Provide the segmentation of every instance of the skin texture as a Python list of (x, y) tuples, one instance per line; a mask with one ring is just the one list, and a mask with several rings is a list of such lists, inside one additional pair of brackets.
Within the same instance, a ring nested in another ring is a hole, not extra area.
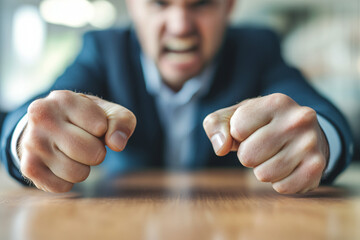
[[(253, 168), (255, 176), (261, 181), (272, 183), (275, 190), (281, 193), (301, 193), (317, 188), (327, 162), (329, 153), (327, 141), (317, 121), (315, 111), (309, 108), (300, 106), (287, 96), (280, 94), (271, 95), (247, 100), (238, 104), (212, 113), (204, 121), (204, 127), (217, 155), (222, 156), (237, 150), (239, 160), (244, 166)], [(105, 144), (114, 151), (122, 151), (136, 126), (136, 119), (133, 113), (121, 106), (96, 97), (69, 91), (55, 91), (45, 98), (34, 101), (28, 108), (28, 123), (18, 143), (18, 150), (22, 174), (42, 190), (52, 192), (65, 192), (70, 190), (74, 184), (83, 181), (88, 177), (91, 167), (102, 163), (106, 154)], [(234, 4), (234, 0), (127, 0), (127, 6), (136, 28), (137, 33), (145, 55), (155, 62), (164, 82), (175, 92), (179, 91), (187, 80), (199, 74), (208, 65), (219, 50), (230, 14)]]
[(122, 151), (125, 147), (129, 137), (132, 135), (136, 125), (136, 119), (132, 112), (119, 105), (105, 101), (97, 97), (76, 93), (69, 91), (54, 91), (48, 97), (34, 101), (28, 108), (28, 124), (22, 135), (19, 145), (19, 156), (21, 160), (21, 172), (27, 178), (38, 188), (50, 192), (66, 192), (70, 190), (74, 184), (85, 180), (88, 176), (90, 172), (90, 166), (99, 165), (104, 160), (106, 153), (105, 145), (115, 151)]
[(238, 158), (242, 165), (252, 168), (257, 179), (263, 182), (270, 182), (277, 192), (286, 194), (303, 193), (314, 189), (318, 186), (329, 155), (328, 143), (317, 121), (316, 112), (310, 108), (300, 106), (285, 94), (273, 94), (267, 96), (246, 100), (231, 107), (219, 110), (207, 116), (204, 121), (203, 125), (217, 155), (222, 156), (227, 154), (231, 151), (237, 151)]

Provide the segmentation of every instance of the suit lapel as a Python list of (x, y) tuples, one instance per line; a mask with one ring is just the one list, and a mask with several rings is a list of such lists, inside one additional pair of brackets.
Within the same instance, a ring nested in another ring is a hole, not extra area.
[(147, 159), (151, 159), (151, 166), (164, 166), (163, 153), (163, 143), (164, 139), (163, 135), (163, 131), (158, 114), (154, 97), (150, 95), (147, 91), (144, 79), (140, 58), (140, 46), (134, 31), (131, 31), (131, 53), (129, 56), (131, 60), (131, 75), (130, 81), (135, 81), (137, 84), (130, 84), (132, 88), (131, 91), (135, 93), (133, 99), (134, 113), (137, 118), (137, 126), (134, 134), (139, 135), (132, 137), (141, 142), (138, 146), (142, 146), (148, 153)]

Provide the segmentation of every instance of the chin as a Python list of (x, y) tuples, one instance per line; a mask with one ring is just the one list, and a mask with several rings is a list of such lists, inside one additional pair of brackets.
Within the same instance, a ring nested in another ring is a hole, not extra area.
[(200, 71), (192, 72), (180, 71), (182, 72), (167, 72), (169, 73), (164, 72), (162, 75), (163, 78), (165, 83), (174, 90), (179, 91), (185, 83), (186, 82), (192, 78), (196, 76), (200, 73)]

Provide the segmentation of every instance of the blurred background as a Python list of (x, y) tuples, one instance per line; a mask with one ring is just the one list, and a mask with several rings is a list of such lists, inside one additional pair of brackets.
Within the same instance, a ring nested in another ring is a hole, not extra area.
[[(233, 24), (242, 24), (246, 23), (269, 26), (276, 30), (282, 38), (284, 55), (288, 62), (300, 68), (314, 86), (323, 94), (332, 100), (345, 114), (351, 126), (356, 137), (358, 150), (360, 139), (360, 0), (351, 0), (239, 0), (232, 18)], [(88, 30), (122, 26), (130, 24), (125, 5), (123, 0), (0, 0), (0, 125), (5, 112), (10, 111), (34, 95), (47, 88), (72, 60), (76, 55), (81, 44), (81, 35)]]

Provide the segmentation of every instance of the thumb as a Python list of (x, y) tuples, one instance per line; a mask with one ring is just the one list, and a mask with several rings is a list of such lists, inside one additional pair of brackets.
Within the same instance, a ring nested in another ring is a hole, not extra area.
[(99, 98), (94, 96), (87, 95), (87, 97), (96, 103), (99, 107), (103, 109), (107, 118), (108, 123), (108, 127), (107, 131), (105, 135), (105, 144), (111, 149), (115, 151), (122, 151), (125, 147), (129, 138), (133, 133), (135, 129), (136, 125), (136, 118), (134, 114), (129, 110), (122, 106)]
[(215, 153), (219, 156), (223, 156), (227, 154), (231, 151), (236, 151), (240, 145), (231, 137), (230, 130), (230, 120), (237, 108), (237, 105), (234, 106), (222, 109), (219, 110), (210, 114), (204, 119), (203, 124), (204, 129), (213, 146)]

